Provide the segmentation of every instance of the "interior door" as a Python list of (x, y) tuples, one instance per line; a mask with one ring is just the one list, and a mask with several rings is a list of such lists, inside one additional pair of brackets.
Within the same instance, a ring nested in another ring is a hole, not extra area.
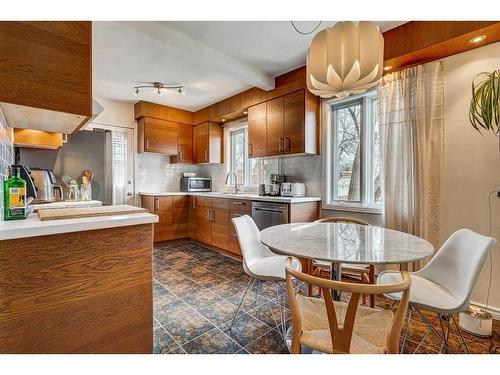
[(283, 97), (279, 97), (267, 102), (267, 156), (281, 155), (284, 151), (284, 102)]
[(304, 90), (300, 90), (289, 94), (284, 97), (284, 145), (285, 153), (293, 154), (305, 152), (305, 105)]
[(111, 130), (112, 148), (111, 152), (112, 164), (112, 202), (116, 205), (125, 204), (134, 205), (134, 150), (133, 129), (129, 128), (122, 128), (116, 127)]

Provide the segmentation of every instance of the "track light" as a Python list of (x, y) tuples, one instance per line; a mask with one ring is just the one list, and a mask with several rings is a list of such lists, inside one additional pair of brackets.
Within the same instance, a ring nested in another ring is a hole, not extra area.
[(158, 95), (158, 96), (162, 96), (163, 90), (177, 90), (179, 94), (185, 95), (184, 87), (183, 85), (177, 84), (166, 84), (159, 82), (148, 82), (147, 84), (135, 86), (133, 92), (136, 97), (139, 93), (140, 89), (146, 88), (151, 89), (155, 89)]

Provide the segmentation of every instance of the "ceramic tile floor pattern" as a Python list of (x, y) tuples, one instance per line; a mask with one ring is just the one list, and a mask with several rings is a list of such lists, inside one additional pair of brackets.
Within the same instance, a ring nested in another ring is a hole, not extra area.
[[(193, 354), (223, 353), (228, 354), (257, 354), (262, 353), (279, 354), (288, 353), (277, 328), (277, 324), (269, 307), (273, 309), (277, 318), (279, 308), (276, 302), (276, 293), (270, 289), (262, 299), (238, 320), (231, 329), (230, 322), (249, 279), (243, 270), (240, 261), (211, 250), (191, 241), (180, 241), (156, 246), (154, 250), (154, 285), (153, 289), (154, 311), (154, 353)], [(413, 352), (425, 332), (425, 325), (413, 319), (405, 352)], [(464, 333), (472, 353), (487, 353), (490, 342)], [(430, 335), (420, 347), (417, 353), (436, 353), (439, 349), (439, 343)], [(453, 348), (458, 348), (458, 342), (453, 334), (449, 336)], [(250, 305), (253, 299), (253, 293), (247, 298), (246, 305)], [(377, 300), (378, 304), (385, 306), (387, 301)], [(495, 322), (495, 329), (500, 330), (499, 322)]]

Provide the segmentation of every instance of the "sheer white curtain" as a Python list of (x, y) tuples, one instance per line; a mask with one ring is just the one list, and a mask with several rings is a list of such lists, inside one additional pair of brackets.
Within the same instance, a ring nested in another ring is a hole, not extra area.
[(378, 91), (379, 114), (380, 128), (382, 133), (384, 176), (384, 211), (386, 227), (417, 235), (430, 241), (436, 248), (441, 245), (444, 220), (444, 82), (442, 66), (440, 62), (429, 63), (386, 75), (383, 79)]

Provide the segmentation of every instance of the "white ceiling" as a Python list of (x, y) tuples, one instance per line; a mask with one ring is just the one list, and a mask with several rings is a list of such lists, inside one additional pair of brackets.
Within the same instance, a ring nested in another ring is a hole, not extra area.
[[(305, 64), (305, 55), (310, 41), (316, 32), (309, 35), (299, 35), (288, 21), (171, 21), (151, 22), (93, 22), (93, 79), (94, 95), (115, 100), (130, 102), (144, 100), (190, 110), (197, 110), (253, 86), (269, 89), (273, 88), (275, 76)], [(159, 97), (154, 91), (142, 90), (137, 98), (133, 93), (133, 86), (147, 81), (158, 81), (166, 83), (181, 83), (185, 85), (185, 96), (171, 90)], [(405, 22), (396, 21), (376, 22), (384, 32)], [(300, 30), (311, 31), (318, 22), (300, 21), (295, 23)], [(326, 27), (333, 25), (335, 21), (324, 21), (317, 32)]]

